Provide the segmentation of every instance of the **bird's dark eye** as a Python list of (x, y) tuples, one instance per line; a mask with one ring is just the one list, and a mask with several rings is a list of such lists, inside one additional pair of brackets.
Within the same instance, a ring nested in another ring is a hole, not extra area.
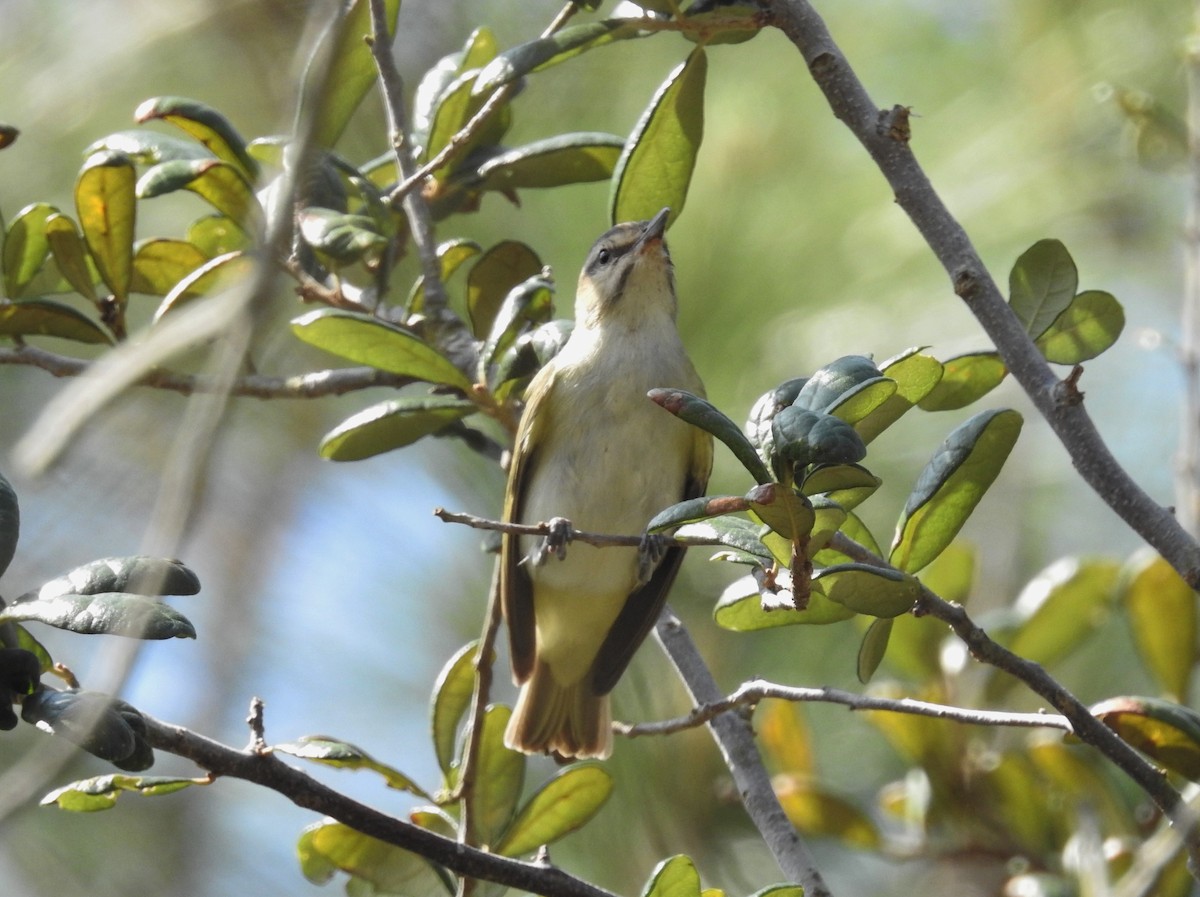
[(605, 266), (611, 261), (612, 255), (611, 251), (606, 248), (602, 248), (597, 255), (597, 263), (601, 266)]

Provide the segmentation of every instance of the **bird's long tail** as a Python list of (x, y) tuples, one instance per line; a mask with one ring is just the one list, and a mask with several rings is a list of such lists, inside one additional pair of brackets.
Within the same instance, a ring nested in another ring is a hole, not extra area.
[(611, 708), (608, 695), (596, 695), (592, 690), (589, 676), (566, 687), (556, 681), (549, 667), (539, 657), (529, 678), (522, 687), (505, 735), (505, 746), (527, 753), (551, 753), (563, 758), (607, 758), (612, 752)]

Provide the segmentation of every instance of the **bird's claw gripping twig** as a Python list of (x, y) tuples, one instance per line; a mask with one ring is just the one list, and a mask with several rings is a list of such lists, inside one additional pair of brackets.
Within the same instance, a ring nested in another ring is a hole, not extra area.
[(662, 535), (646, 533), (642, 537), (638, 547), (638, 577), (637, 586), (641, 587), (647, 583), (673, 543), (672, 537)]
[(565, 559), (567, 546), (573, 537), (573, 527), (568, 519), (561, 517), (554, 517), (546, 524), (548, 532), (535, 546), (529, 554), (529, 560), (534, 567), (544, 564), (548, 556), (552, 554), (560, 561)]

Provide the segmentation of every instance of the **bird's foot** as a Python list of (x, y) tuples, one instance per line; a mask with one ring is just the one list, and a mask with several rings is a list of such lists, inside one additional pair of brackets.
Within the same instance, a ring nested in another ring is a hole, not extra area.
[(535, 546), (530, 553), (529, 560), (533, 566), (541, 566), (552, 553), (560, 561), (565, 559), (567, 546), (572, 539), (573, 533), (573, 527), (568, 519), (561, 517), (554, 517), (547, 523), (548, 533)]
[(645, 585), (650, 579), (669, 549), (674, 543), (672, 537), (659, 534), (647, 534), (643, 535), (638, 547), (638, 587)]

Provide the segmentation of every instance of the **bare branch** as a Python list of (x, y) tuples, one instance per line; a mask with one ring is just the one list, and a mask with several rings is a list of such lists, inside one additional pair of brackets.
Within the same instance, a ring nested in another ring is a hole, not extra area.
[[(522, 524), (499, 521), (459, 512), (451, 512), (438, 506), (433, 510), (434, 515), (445, 522), (467, 525), (474, 528), (520, 535), (547, 536), (551, 534), (551, 525), (548, 521), (532, 524)], [(568, 528), (567, 543), (577, 541), (597, 547), (638, 547), (643, 541), (643, 535), (600, 534)], [(717, 539), (675, 535), (671, 537), (676, 544), (686, 546), (714, 546), (722, 544)]]

